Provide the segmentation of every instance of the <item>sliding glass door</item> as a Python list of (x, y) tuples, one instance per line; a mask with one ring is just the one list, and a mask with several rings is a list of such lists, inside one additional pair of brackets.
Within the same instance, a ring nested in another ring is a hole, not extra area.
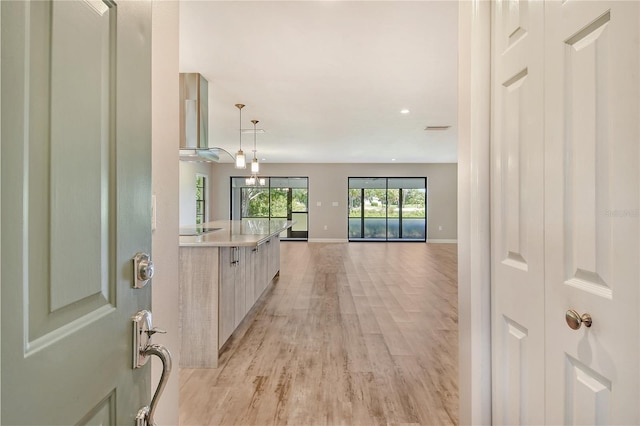
[(349, 178), (349, 240), (370, 240), (387, 241), (387, 185), (386, 178)]
[(295, 177), (270, 177), (271, 213), (271, 218), (285, 218), (296, 222), (287, 232), (286, 236), (280, 236), (287, 239), (308, 240), (308, 179)]
[(231, 220), (264, 219), (281, 219), (292, 220), (296, 223), (281, 235), (281, 239), (298, 240), (308, 240), (308, 177), (276, 177), (264, 178), (264, 185), (250, 184), (245, 177), (232, 177), (231, 182)]
[(349, 241), (426, 241), (426, 178), (349, 178)]

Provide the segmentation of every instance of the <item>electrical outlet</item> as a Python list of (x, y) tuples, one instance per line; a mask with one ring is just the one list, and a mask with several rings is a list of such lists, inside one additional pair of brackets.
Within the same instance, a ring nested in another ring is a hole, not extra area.
[(441, 225), (439, 225), (438, 230), (441, 231), (443, 230), (443, 226)]
[(325, 231), (328, 230), (328, 226), (326, 225), (324, 225), (324, 229)]

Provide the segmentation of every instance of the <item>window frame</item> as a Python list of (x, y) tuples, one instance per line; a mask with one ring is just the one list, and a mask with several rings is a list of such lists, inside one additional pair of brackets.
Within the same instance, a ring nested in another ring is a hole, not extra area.
[[(201, 173), (195, 173), (196, 183), (196, 187), (195, 196), (196, 200), (195, 209), (195, 221), (197, 225), (202, 224), (208, 222), (208, 199), (207, 195), (208, 187), (208, 175)], [(202, 188), (201, 189), (202, 199), (198, 199), (198, 189)], [(202, 207), (202, 212), (200, 215), (198, 212), (198, 207), (201, 203)], [(199, 186), (198, 181), (202, 178), (202, 187)], [(198, 220), (201, 216), (201, 222), (198, 222)]]

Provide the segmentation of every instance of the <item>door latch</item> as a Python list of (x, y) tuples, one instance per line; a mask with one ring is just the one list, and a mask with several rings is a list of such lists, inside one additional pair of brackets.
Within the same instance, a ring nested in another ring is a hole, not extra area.
[(151, 337), (157, 333), (166, 334), (166, 331), (152, 326), (152, 313), (146, 310), (144, 310), (137, 313), (132, 319), (134, 324), (133, 339), (133, 348), (134, 352), (133, 357), (133, 368), (139, 368), (146, 364), (149, 358), (150, 357), (143, 352), (151, 345)]

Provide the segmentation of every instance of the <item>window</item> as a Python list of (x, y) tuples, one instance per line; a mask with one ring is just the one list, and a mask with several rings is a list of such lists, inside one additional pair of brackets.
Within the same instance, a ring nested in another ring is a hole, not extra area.
[(231, 220), (262, 219), (283, 219), (296, 221), (293, 226), (281, 234), (281, 238), (287, 240), (308, 240), (308, 177), (275, 177), (265, 178), (265, 186), (248, 185), (245, 177), (231, 177)]
[(426, 241), (426, 178), (349, 178), (348, 195), (349, 208), (348, 227), (349, 241)]
[(207, 176), (197, 174), (196, 177), (196, 224), (201, 224), (206, 222), (206, 185)]

